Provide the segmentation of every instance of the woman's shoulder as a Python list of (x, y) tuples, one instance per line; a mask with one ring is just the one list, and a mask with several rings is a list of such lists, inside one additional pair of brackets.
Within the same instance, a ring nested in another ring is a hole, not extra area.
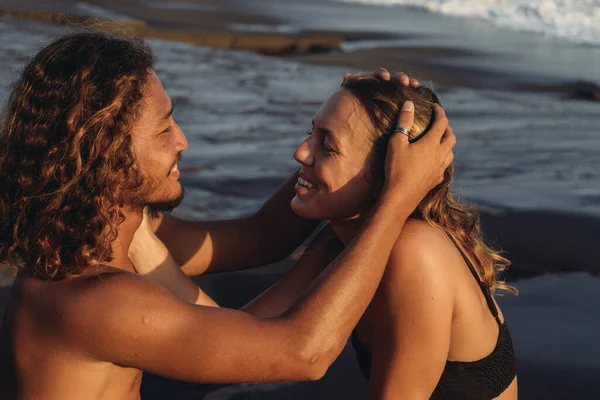
[(398, 238), (394, 247), (394, 251), (400, 251), (405, 253), (418, 254), (424, 254), (435, 255), (452, 250), (454, 246), (444, 230), (429, 223), (423, 220), (413, 218), (409, 218), (406, 222)]
[(413, 219), (408, 219), (391, 253), (376, 299), (380, 304), (386, 304), (384, 310), (388, 310), (392, 307), (407, 307), (412, 310), (421, 310), (418, 314), (433, 312), (437, 315), (441, 313), (452, 313), (457, 285), (456, 275), (453, 268), (448, 268), (448, 263), (454, 259), (456, 250), (444, 231), (424, 221)]
[(456, 248), (445, 232), (442, 229), (432, 225), (425, 221), (411, 218), (407, 220), (395, 244), (390, 257), (390, 261), (388, 267), (395, 268), (401, 268), (404, 274), (418, 275), (420, 278), (437, 279), (448, 274), (447, 263), (458, 255)]

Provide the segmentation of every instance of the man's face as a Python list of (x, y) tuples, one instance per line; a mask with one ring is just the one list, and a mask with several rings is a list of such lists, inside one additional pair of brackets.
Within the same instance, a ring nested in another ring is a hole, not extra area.
[(139, 208), (148, 207), (150, 212), (169, 211), (177, 206), (183, 198), (183, 189), (179, 182), (180, 173), (178, 169), (177, 163), (181, 157), (181, 152), (188, 148), (188, 142), (181, 130), (172, 117), (173, 110), (171, 100), (154, 71), (150, 71), (147, 83), (143, 91), (144, 95), (142, 108), (139, 118), (132, 131), (132, 147), (138, 162), (138, 168), (143, 178), (142, 188), (132, 195), (129, 202), (132, 207)]

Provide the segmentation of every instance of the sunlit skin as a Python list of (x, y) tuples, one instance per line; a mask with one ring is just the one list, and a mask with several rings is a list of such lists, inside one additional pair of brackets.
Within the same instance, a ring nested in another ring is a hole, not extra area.
[[(347, 338), (367, 306), (379, 283), (390, 251), (410, 212), (424, 195), (438, 182), (451, 159), (454, 142), (440, 143), (448, 122), (443, 113), (431, 141), (408, 147), (408, 141), (397, 140), (391, 147), (386, 172), (389, 182), (369, 221), (364, 224), (353, 243), (328, 265), (324, 274), (306, 290), (300, 300), (294, 291), (294, 308), (282, 315), (268, 296), (260, 298), (241, 311), (221, 309), (208, 299), (193, 295), (204, 306), (192, 305), (138, 274), (129, 258), (129, 249), (143, 218), (142, 206), (178, 200), (182, 192), (176, 165), (180, 153), (188, 147), (187, 140), (173, 119), (171, 102), (154, 71), (149, 71), (148, 81), (143, 90), (143, 106), (131, 135), (138, 168), (144, 177), (143, 187), (135, 193), (128, 193), (121, 211), (126, 218), (118, 227), (118, 236), (112, 243), (113, 259), (100, 265), (86, 267), (82, 275), (54, 282), (39, 280), (24, 272), (16, 279), (7, 309), (0, 350), (0, 386), (7, 387), (9, 399), (139, 399), (142, 370), (174, 379), (208, 383), (313, 380), (320, 378), (344, 347)], [(198, 273), (248, 268), (281, 259), (299, 244), (316, 224), (296, 216), (289, 207), (295, 175), (254, 216), (227, 221), (183, 221), (163, 214), (158, 220), (160, 234), (176, 242), (169, 248), (177, 262)], [(404, 121), (409, 126), (413, 115), (405, 112)], [(416, 177), (405, 173), (414, 168), (420, 171)]]
[[(487, 356), (494, 347), (498, 333), (498, 327), (488, 308), (480, 289), (455, 247), (442, 232), (420, 221), (408, 220), (390, 256), (384, 277), (374, 298), (357, 327), (360, 338), (374, 353), (369, 399), (375, 400), (394, 399), (400, 396), (408, 398), (428, 398), (437, 383), (446, 360), (473, 361)], [(380, 191), (380, 180), (370, 175), (368, 166), (371, 149), (372, 125), (365, 111), (350, 93), (342, 89), (332, 94), (317, 112), (309, 135), (296, 150), (294, 157), (301, 165), (300, 175), (295, 187), (296, 194), (290, 204), (295, 213), (306, 218), (331, 220), (331, 226), (318, 235), (294, 267), (275, 285), (242, 309), (247, 312), (266, 317), (274, 317), (285, 312), (339, 250), (330, 235), (335, 233), (345, 246), (352, 241), (361, 223), (369, 214)], [(147, 267), (144, 271), (185, 301), (208, 304), (206, 297), (195, 298), (192, 282), (175, 273), (179, 268), (173, 259), (168, 270), (164, 262), (159, 268)], [(138, 253), (142, 265), (151, 266), (168, 256), (168, 251), (150, 235), (139, 243), (151, 245)], [(514, 400), (517, 396), (516, 379), (499, 399)]]
[[(370, 382), (370, 399), (429, 398), (437, 383), (447, 360), (474, 361), (489, 355), (495, 347), (499, 329), (487, 305), (481, 290), (454, 246), (444, 233), (422, 221), (409, 220), (396, 243), (378, 291), (357, 328), (360, 338), (373, 352), (373, 364)], [(340, 89), (332, 94), (323, 104), (314, 117), (314, 125), (310, 134), (295, 151), (294, 157), (301, 165), (300, 178), (296, 186), (296, 195), (291, 204), (293, 210), (301, 217), (330, 220), (334, 232), (345, 245), (351, 242), (361, 222), (368, 214), (379, 192), (377, 177), (369, 176), (369, 166), (373, 125), (358, 101), (348, 90)], [(499, 398), (509, 400), (517, 399), (516, 379)]]

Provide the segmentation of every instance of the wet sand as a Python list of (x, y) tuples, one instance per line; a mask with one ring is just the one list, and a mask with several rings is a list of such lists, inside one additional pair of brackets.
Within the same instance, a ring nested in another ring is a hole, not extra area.
[[(339, 33), (325, 32), (317, 34), (310, 32), (279, 32), (272, 28), (276, 26), (276, 19), (239, 13), (232, 9), (223, 9), (221, 3), (209, 1), (197, 2), (174, 2), (100, 1), (90, 3), (67, 0), (52, 2), (46, 0), (17, 2), (12, 0), (1, 0), (0, 5), (0, 15), (4, 14), (16, 18), (85, 28), (89, 27), (105, 29), (152, 39), (160, 39), (216, 48), (248, 50), (264, 54), (278, 54), (331, 51), (339, 48), (343, 38)], [(268, 28), (248, 31), (233, 29), (237, 26), (258, 26)]]
[(482, 214), (482, 225), (487, 239), (505, 251), (507, 257), (511, 260), (512, 264), (508, 274), (508, 279), (516, 279), (539, 275), (566, 272), (586, 272), (595, 276), (600, 276), (600, 264), (597, 257), (597, 245), (600, 232), (600, 219), (588, 215), (548, 211), (515, 211), (494, 214), (486, 213)]

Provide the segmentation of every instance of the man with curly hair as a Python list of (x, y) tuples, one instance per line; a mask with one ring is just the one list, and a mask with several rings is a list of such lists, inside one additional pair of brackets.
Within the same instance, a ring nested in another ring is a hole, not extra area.
[[(453, 136), (441, 109), (426, 139), (411, 145), (402, 133), (392, 137), (388, 150), (385, 187), (374, 212), (351, 245), (330, 263), (320, 277), (286, 313), (269, 319), (249, 312), (189, 304), (137, 273), (127, 255), (146, 208), (155, 214), (173, 209), (183, 197), (177, 163), (189, 143), (173, 118), (171, 101), (153, 70), (153, 55), (144, 41), (98, 33), (76, 33), (57, 40), (40, 51), (26, 66), (9, 98), (0, 133), (0, 262), (10, 262), (18, 271), (0, 333), (0, 384), (4, 399), (138, 399), (142, 370), (171, 378), (197, 382), (255, 382), (319, 379), (339, 353), (375, 292), (392, 247), (405, 221), (424, 195), (441, 180), (444, 169), (452, 160)], [(230, 221), (187, 222), (162, 214), (161, 235), (178, 239), (179, 254), (195, 272), (216, 272), (246, 268), (285, 258), (315, 226), (295, 216), (288, 205), (297, 176), (293, 176), (254, 216)], [(410, 106), (400, 113), (399, 124), (406, 129), (413, 123)]]

